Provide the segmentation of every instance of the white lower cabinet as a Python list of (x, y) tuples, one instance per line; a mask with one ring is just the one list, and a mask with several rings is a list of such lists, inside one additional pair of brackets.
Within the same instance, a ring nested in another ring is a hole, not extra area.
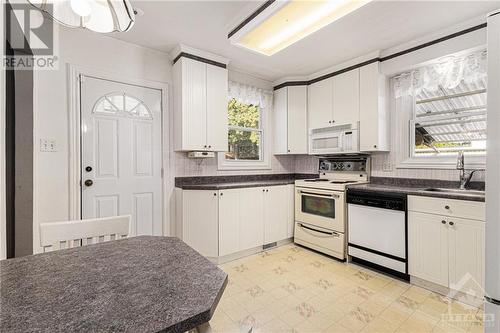
[(481, 297), (484, 292), (485, 270), (485, 224), (480, 221), (465, 219), (454, 218), (449, 220), (454, 223), (450, 228), (449, 237), (449, 283), (451, 289), (468, 289)]
[(221, 190), (217, 191), (201, 190), (181, 190), (181, 195), (176, 197), (183, 202), (177, 205), (183, 214), (177, 216), (178, 236), (204, 256), (214, 258), (222, 257), (293, 237), (293, 230), (294, 218), (293, 185), (261, 187)]
[(219, 233), (218, 246), (219, 249), (218, 256), (224, 256), (239, 251), (240, 242), (239, 240), (241, 232), (239, 223), (234, 223), (240, 219), (240, 212), (239, 208), (240, 202), (240, 191), (235, 189), (236, 190), (226, 190), (218, 194), (219, 199), (218, 214), (218, 235)]
[(263, 202), (264, 206), (264, 244), (267, 244), (279, 241), (287, 238), (288, 228), (288, 217), (288, 209), (287, 200), (286, 200), (288, 191), (287, 186), (274, 186), (265, 189)]
[[(249, 188), (237, 189), (240, 193), (240, 198), (238, 208), (240, 212), (239, 219), (234, 221), (234, 223), (238, 223), (240, 227), (239, 247), (239, 251), (245, 250), (260, 246), (264, 244), (263, 240), (264, 234), (264, 222), (263, 218), (264, 212), (263, 198), (264, 192), (264, 188)], [(221, 194), (225, 192), (221, 190)]]
[(218, 213), (219, 209), (218, 205), (218, 193), (215, 191), (193, 190), (182, 191), (182, 221), (181, 230), (178, 229), (179, 237), (190, 246), (203, 255), (209, 257), (217, 257), (219, 252), (218, 247)]
[(448, 240), (448, 231), (447, 224), (442, 224), (443, 219), (441, 216), (417, 212), (409, 212), (409, 233), (408, 237), (409, 245), (409, 267), (410, 275), (444, 286), (448, 286), (449, 274), (449, 258), (448, 253), (449, 249)]
[(409, 271), (410, 275), (442, 286), (481, 298), (484, 291), (485, 229), (485, 221), (454, 216), (435, 214), (434, 207), (443, 205), (449, 207), (452, 203), (457, 211), (468, 208), (468, 215), (483, 216), (484, 203), (480, 202), (463, 201), (434, 198), (426, 198), (409, 196), (409, 210), (408, 218), (409, 228), (408, 234), (409, 248)]

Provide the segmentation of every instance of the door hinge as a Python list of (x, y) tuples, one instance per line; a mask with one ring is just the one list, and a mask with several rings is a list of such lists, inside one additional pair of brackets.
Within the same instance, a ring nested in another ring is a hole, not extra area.
[(84, 82), (85, 80), (85, 76), (81, 74), (79, 76), (79, 80), (80, 82)]

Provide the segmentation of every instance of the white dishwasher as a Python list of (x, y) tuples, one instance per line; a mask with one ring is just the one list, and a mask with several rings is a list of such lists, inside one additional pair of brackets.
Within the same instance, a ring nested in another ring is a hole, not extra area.
[(349, 189), (347, 193), (348, 215), (348, 254), (352, 262), (356, 262), (388, 273), (409, 281), (407, 253), (407, 210), (406, 195), (387, 194), (364, 192)]

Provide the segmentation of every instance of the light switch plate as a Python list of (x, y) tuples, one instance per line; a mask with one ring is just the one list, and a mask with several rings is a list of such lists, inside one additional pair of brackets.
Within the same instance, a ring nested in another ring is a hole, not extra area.
[(55, 139), (40, 139), (40, 151), (43, 152), (57, 152), (57, 144)]

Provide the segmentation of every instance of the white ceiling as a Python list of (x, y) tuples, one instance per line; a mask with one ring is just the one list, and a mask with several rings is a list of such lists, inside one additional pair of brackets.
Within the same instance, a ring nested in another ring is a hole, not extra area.
[(375, 1), (270, 57), (253, 53), (247, 50), (231, 45), (227, 38), (227, 33), (264, 1), (133, 1), (133, 5), (145, 13), (138, 17), (136, 23), (131, 31), (113, 36), (138, 45), (169, 52), (179, 43), (221, 55), (231, 60), (230, 66), (250, 74), (272, 81), (286, 76), (307, 75), (325, 68), (374, 51), (386, 49), (485, 14), (500, 6), (500, 1)]

